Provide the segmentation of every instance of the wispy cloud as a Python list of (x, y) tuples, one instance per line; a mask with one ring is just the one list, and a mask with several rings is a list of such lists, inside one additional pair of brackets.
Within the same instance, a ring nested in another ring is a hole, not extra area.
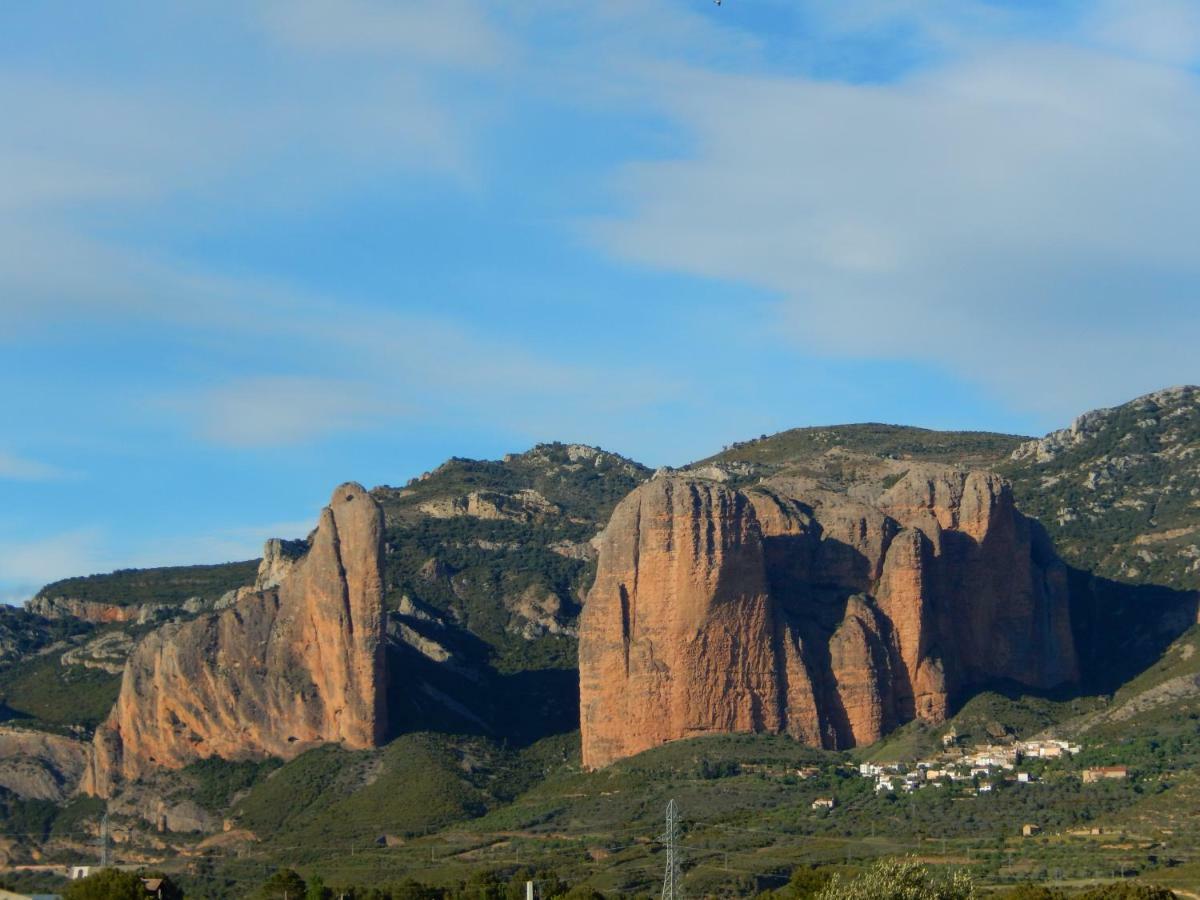
[(659, 98), (695, 140), (687, 156), (629, 164), (619, 179), (628, 212), (595, 224), (594, 232), (604, 247), (630, 261), (767, 288), (781, 298), (779, 314), (789, 339), (812, 354), (937, 362), (1015, 402), (1067, 417), (1071, 410), (1194, 376), (1188, 348), (1200, 337), (1200, 272), (1191, 237), (1200, 225), (1200, 79), (1188, 70), (1057, 42), (1027, 40), (973, 45), (970, 53), (887, 84), (856, 84), (805, 77), (752, 77), (681, 68), (661, 78)]
[(286, 44), (308, 51), (356, 55), (369, 54), (389, 54), (439, 64), (470, 68), (489, 67), (501, 63), (512, 51), (504, 35), (490, 23), (480, 5), (460, 0), (445, 0), (433, 5), (412, 0), (400, 2), (378, 2), (374, 0), (273, 0), (263, 5), (261, 23), (268, 34)]
[(56, 466), (43, 462), (7, 453), (0, 451), (0, 480), (27, 481), (40, 481), (55, 480), (70, 477), (72, 473)]
[(203, 439), (216, 444), (234, 447), (262, 447), (295, 445), (330, 435), (385, 424), (404, 409), (400, 404), (379, 395), (372, 384), (308, 376), (252, 376), (239, 378), (205, 389), (180, 391), (162, 400), (162, 404), (184, 420), (187, 427)]

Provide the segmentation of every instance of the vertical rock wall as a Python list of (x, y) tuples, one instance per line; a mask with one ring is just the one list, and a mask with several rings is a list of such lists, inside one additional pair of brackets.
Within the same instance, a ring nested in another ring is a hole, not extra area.
[(919, 466), (871, 502), (781, 479), (744, 493), (703, 481), (663, 476), (643, 485), (619, 505), (601, 539), (598, 572), (580, 623), (581, 700), (584, 764), (594, 768), (670, 740), (707, 732), (784, 732), (808, 744), (833, 748), (871, 743), (907, 720), (943, 721), (955, 697), (972, 686), (1003, 678), (1041, 689), (1077, 680), (1065, 569), (1015, 509), (1007, 485), (993, 474)]
[(289, 758), (319, 743), (336, 741), (357, 749), (379, 743), (385, 729), (383, 588), (382, 583), (383, 515), (375, 500), (358, 484), (340, 486), (323, 512), (307, 553), (288, 567), (276, 589), (249, 594), (228, 609), (157, 629), (139, 643), (128, 660), (118, 700), (107, 721), (96, 732), (93, 759), (82, 785), (85, 791), (107, 797), (121, 779), (135, 779), (156, 767), (177, 768), (207, 757), (234, 759), (270, 755)]

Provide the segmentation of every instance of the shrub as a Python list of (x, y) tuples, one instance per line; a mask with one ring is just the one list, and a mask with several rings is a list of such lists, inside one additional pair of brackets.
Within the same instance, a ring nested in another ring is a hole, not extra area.
[(936, 874), (914, 860), (887, 859), (876, 863), (870, 870), (849, 881), (836, 873), (817, 896), (818, 900), (973, 900), (978, 896), (973, 880), (966, 872), (957, 872), (952, 875)]

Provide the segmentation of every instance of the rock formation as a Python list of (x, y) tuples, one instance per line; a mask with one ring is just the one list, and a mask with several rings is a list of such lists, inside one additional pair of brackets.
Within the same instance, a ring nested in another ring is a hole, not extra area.
[(84, 773), (90, 753), (88, 745), (77, 739), (49, 733), (0, 725), (0, 786), (23, 798), (61, 802), (74, 793)]
[(107, 797), (120, 780), (135, 779), (157, 767), (177, 768), (210, 756), (233, 759), (269, 755), (290, 758), (319, 742), (339, 742), (356, 749), (374, 746), (382, 737), (385, 724), (382, 590), (383, 514), (374, 499), (358, 484), (339, 486), (321, 517), (306, 554), (289, 566), (277, 588), (242, 596), (232, 607), (185, 622), (168, 624), (147, 635), (135, 648), (126, 665), (120, 695), (106, 723), (96, 733), (93, 761), (82, 788)]
[(873, 742), (897, 725), (915, 718), (940, 722), (964, 690), (990, 681), (1009, 680), (1041, 689), (1078, 679), (1070, 622), (1066, 572), (1037, 528), (1016, 510), (1006, 483), (987, 473), (916, 464), (889, 488), (861, 498), (825, 489), (808, 479), (774, 478), (744, 492), (708, 481), (670, 476), (654, 478), (620, 503), (601, 538), (598, 571), (580, 622), (581, 710), (584, 764), (595, 768), (669, 740), (706, 733), (753, 731), (786, 733), (810, 745), (838, 748)]

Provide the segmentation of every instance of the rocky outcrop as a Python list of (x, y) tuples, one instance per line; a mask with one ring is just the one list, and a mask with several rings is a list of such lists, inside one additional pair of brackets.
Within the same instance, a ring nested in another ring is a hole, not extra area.
[(546, 515), (559, 515), (560, 509), (535, 490), (525, 489), (509, 494), (491, 491), (476, 491), (460, 497), (436, 498), (420, 504), (418, 510), (423, 514), (432, 518), (451, 518), (464, 516), (487, 520), (500, 520), (528, 522)]
[(60, 664), (67, 667), (76, 666), (102, 671), (112, 674), (121, 674), (134, 644), (133, 638), (124, 631), (117, 630), (107, 632), (81, 646), (65, 651), (60, 658)]
[(85, 771), (90, 755), (90, 747), (80, 740), (48, 733), (0, 726), (0, 786), (23, 798), (61, 802), (74, 793)]
[(339, 486), (321, 516), (307, 553), (294, 564), (277, 588), (244, 596), (228, 609), (163, 626), (144, 637), (129, 657), (116, 706), (95, 737), (94, 760), (84, 784), (86, 791), (107, 797), (119, 781), (135, 779), (157, 767), (178, 768), (205, 757), (244, 758), (269, 755), (290, 758), (320, 742), (340, 742), (355, 749), (376, 745), (385, 727), (382, 589), (383, 519), (379, 506), (360, 485)]
[(287, 578), (298, 562), (308, 552), (308, 542), (273, 538), (266, 541), (254, 584), (254, 591), (264, 591), (277, 587)]
[(660, 477), (638, 489), (618, 506), (600, 541), (598, 573), (579, 624), (584, 765), (595, 768), (666, 741), (708, 732), (784, 732), (810, 745), (838, 748), (872, 743), (906, 720), (942, 721), (963, 691), (991, 681), (1009, 680), (1040, 689), (1077, 680), (1066, 572), (1037, 528), (1015, 509), (1007, 484), (993, 474), (917, 464), (871, 503), (800, 480), (770, 479), (746, 493), (694, 478)]
[(146, 605), (121, 605), (96, 601), (82, 600), (65, 597), (46, 597), (38, 596), (27, 601), (26, 607), (30, 612), (48, 619), (74, 618), (95, 624), (132, 623), (151, 621), (157, 615), (160, 608), (158, 604)]

